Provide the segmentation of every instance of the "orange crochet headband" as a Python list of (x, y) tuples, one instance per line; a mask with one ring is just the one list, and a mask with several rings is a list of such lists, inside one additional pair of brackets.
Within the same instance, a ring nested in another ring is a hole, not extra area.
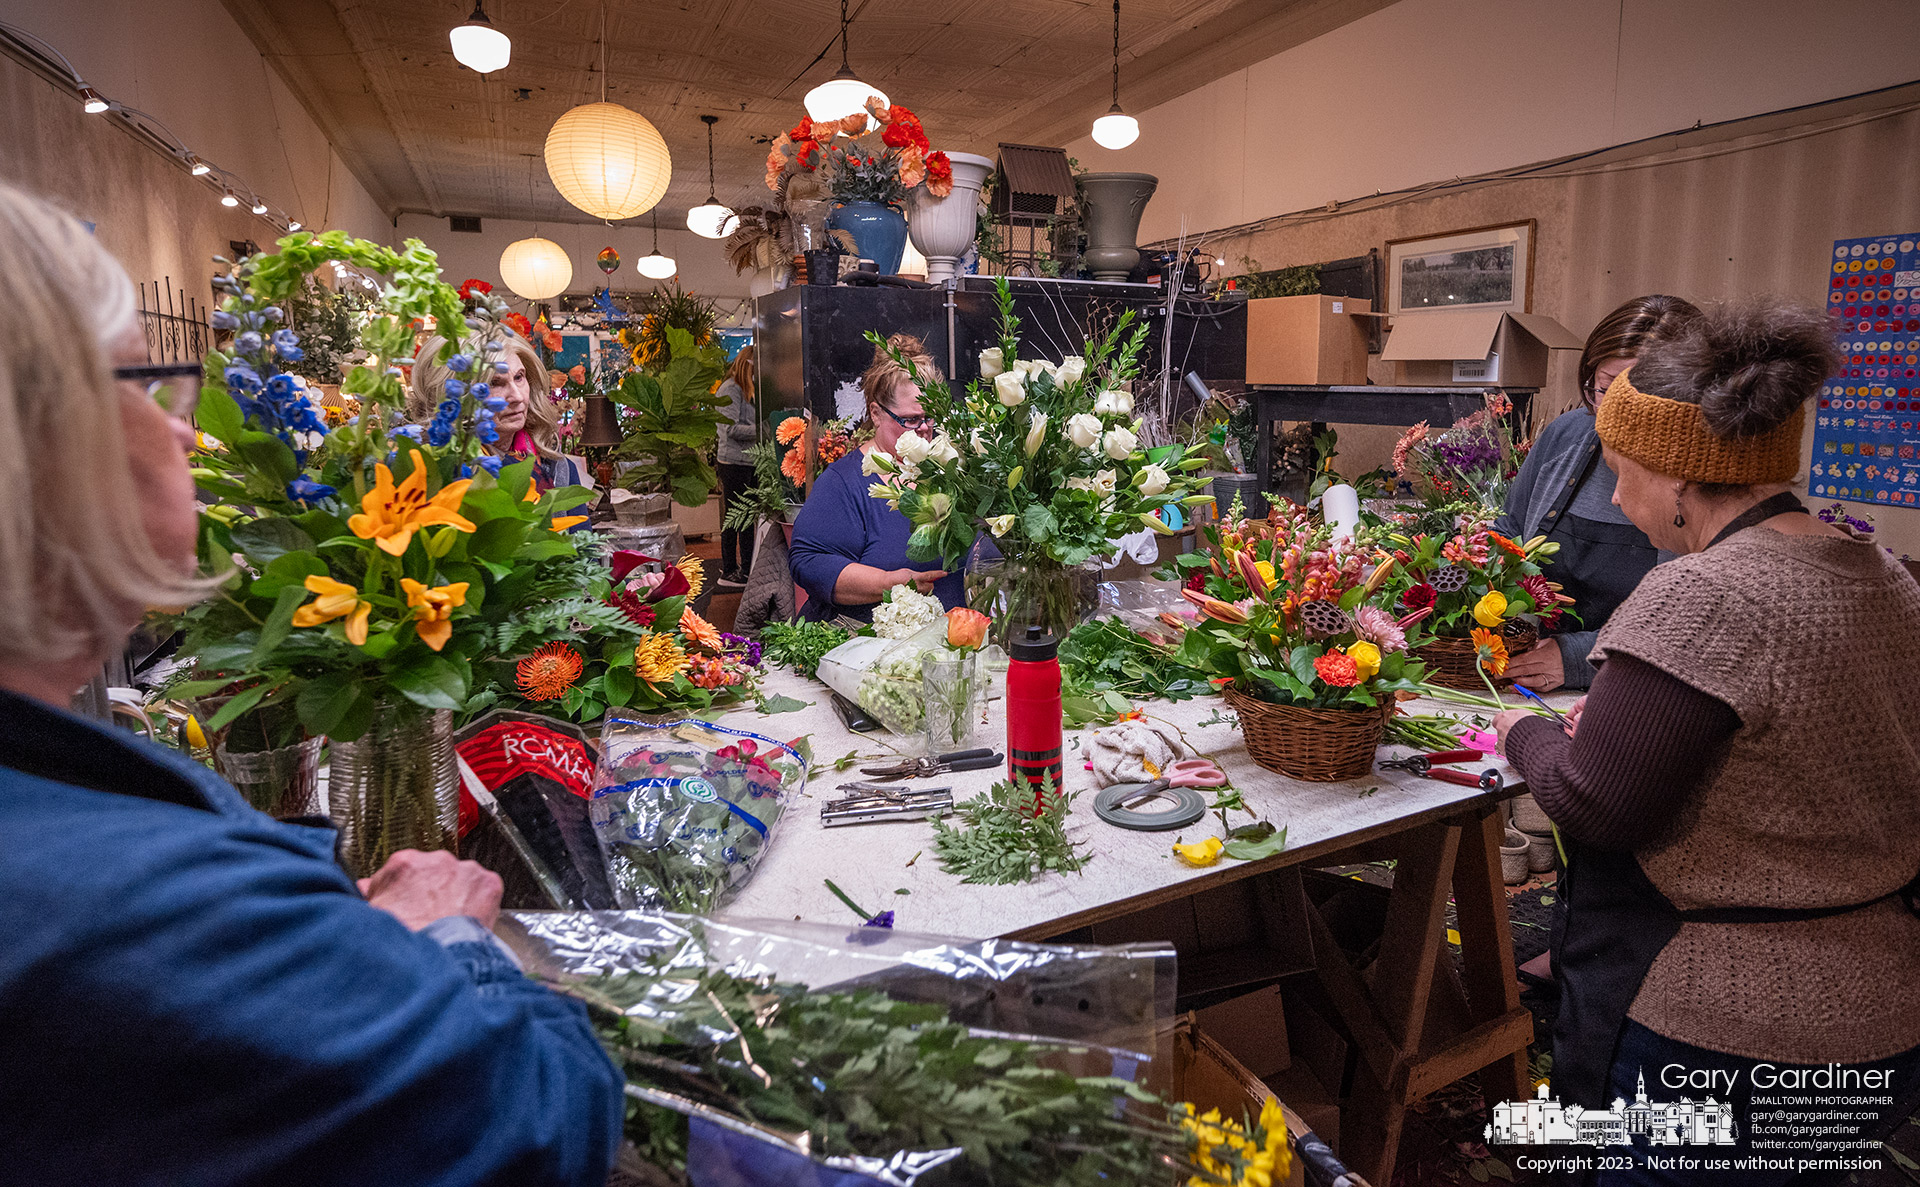
[(1599, 435), (1604, 445), (1660, 474), (1698, 482), (1749, 485), (1792, 481), (1798, 471), (1805, 409), (1803, 404), (1788, 420), (1766, 433), (1739, 439), (1718, 437), (1706, 426), (1699, 405), (1642, 392), (1629, 381), (1630, 370), (1617, 376), (1605, 393), (1596, 418)]

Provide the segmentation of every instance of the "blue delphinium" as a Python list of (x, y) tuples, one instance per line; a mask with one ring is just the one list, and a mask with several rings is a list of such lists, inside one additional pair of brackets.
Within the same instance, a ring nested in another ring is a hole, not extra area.
[(419, 443), (423, 438), (423, 427), (417, 424), (394, 425), (389, 431), (390, 435), (405, 437)]
[(448, 379), (445, 384), (445, 393), (447, 397), (455, 399), (463, 398), (467, 391), (467, 385), (464, 381), (457, 379)]
[(504, 459), (498, 456), (484, 455), (476, 459), (477, 464), (495, 477), (499, 475)]
[(228, 331), (237, 329), (240, 323), (238, 317), (232, 313), (221, 310), (216, 310), (210, 314), (209, 321), (210, 327), (216, 330)]
[(305, 477), (297, 477), (286, 486), (287, 497), (292, 501), (304, 503), (312, 503), (333, 497), (337, 491), (335, 487), (315, 482)]
[(434, 447), (442, 447), (448, 444), (451, 439), (451, 426), (446, 422), (436, 417), (429, 425), (426, 432), (426, 439), (428, 444)]
[(473, 365), (473, 359), (471, 355), (460, 353), (450, 357), (447, 363), (448, 369), (457, 374), (464, 374), (471, 370)]

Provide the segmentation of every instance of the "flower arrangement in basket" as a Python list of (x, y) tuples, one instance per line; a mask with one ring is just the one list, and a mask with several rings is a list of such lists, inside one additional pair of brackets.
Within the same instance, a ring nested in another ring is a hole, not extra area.
[[(922, 388), (922, 406), (940, 428), (930, 439), (909, 430), (898, 438), (895, 454), (869, 450), (862, 470), (886, 477), (867, 492), (886, 501), (914, 524), (907, 552), (913, 560), (938, 560), (957, 570), (983, 529), (992, 535), (1006, 560), (968, 591), (972, 607), (995, 618), (995, 643), (1012, 627), (1038, 623), (1062, 639), (1081, 615), (1079, 572), (1091, 558), (1112, 551), (1111, 540), (1144, 528), (1171, 535), (1158, 510), (1175, 503), (1205, 503), (1203, 460), (1174, 445), (1148, 456), (1134, 431), (1133, 400), (1125, 385), (1134, 378), (1147, 331), (1126, 312), (1080, 354), (1059, 364), (1022, 358), (1009, 285), (997, 280), (1001, 345), (981, 352), (982, 378), (961, 393), (916, 372), (910, 359), (891, 352)], [(867, 337), (886, 350), (878, 334)]]
[[(863, 110), (834, 121), (816, 122), (806, 117), (774, 141), (767, 159), (766, 183), (771, 192), (780, 193), (783, 173), (825, 171), (829, 195), (838, 202), (869, 201), (899, 208), (908, 192), (924, 182), (933, 197), (943, 198), (952, 192), (953, 178), (951, 163), (944, 152), (933, 150), (919, 118), (899, 104), (888, 106), (872, 95)], [(869, 132), (869, 122), (878, 125)]]
[(1302, 508), (1282, 502), (1265, 521), (1230, 518), (1201, 528), (1207, 550), (1180, 558), (1192, 574), (1183, 593), (1200, 615), (1173, 655), (1173, 661), (1211, 673), (1238, 714), (1251, 756), (1264, 767), (1307, 781), (1333, 781), (1367, 774), (1397, 692), (1418, 690), (1425, 668), (1410, 651), (1408, 631), (1431, 610), (1395, 614), (1388, 583), (1402, 559), (1381, 549), (1370, 532), (1341, 537)]
[(1433, 670), (1432, 681), (1451, 688), (1476, 689), (1483, 687), (1483, 673), (1497, 680), (1504, 676), (1509, 657), (1534, 645), (1540, 628), (1551, 629), (1559, 624), (1572, 600), (1541, 571), (1560, 547), (1543, 536), (1519, 543), (1491, 530), (1491, 512), (1478, 507), (1458, 515), (1453, 533), (1390, 537), (1408, 558), (1391, 588), (1401, 613), (1431, 612), (1423, 627), (1433, 636), (1418, 652)]
[(1515, 443), (1508, 421), (1513, 406), (1504, 394), (1488, 393), (1485, 407), (1436, 432), (1423, 421), (1411, 427), (1396, 443), (1392, 454), (1391, 467), (1425, 505), (1418, 526), (1423, 530), (1443, 531), (1450, 527), (1461, 503), (1492, 508), (1504, 506), (1507, 487), (1518, 473), (1530, 445)]

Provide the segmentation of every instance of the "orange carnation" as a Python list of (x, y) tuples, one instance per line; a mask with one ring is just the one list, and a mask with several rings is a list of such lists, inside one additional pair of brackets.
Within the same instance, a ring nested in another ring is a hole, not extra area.
[(1358, 665), (1352, 657), (1342, 652), (1331, 651), (1314, 660), (1314, 668), (1323, 681), (1333, 687), (1353, 687), (1361, 682)]

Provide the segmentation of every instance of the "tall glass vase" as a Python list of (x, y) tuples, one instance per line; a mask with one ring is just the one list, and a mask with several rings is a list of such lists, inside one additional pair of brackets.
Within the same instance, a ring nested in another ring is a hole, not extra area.
[[(244, 713), (222, 729), (206, 731), (213, 766), (253, 807), (280, 820), (320, 813), (318, 788), (319, 755), (324, 738), (305, 736), (291, 699)], [(190, 704), (203, 727), (232, 699), (230, 695), (197, 698)]]
[(927, 752), (932, 755), (972, 749), (984, 715), (988, 680), (980, 652), (972, 649), (958, 651), (936, 648), (921, 654)]
[(1024, 551), (1008, 548), (1001, 560), (972, 563), (967, 570), (968, 606), (992, 618), (988, 639), (1004, 648), (1029, 625), (1038, 625), (1059, 640), (1098, 608), (1098, 569), (1089, 565), (1068, 566), (1036, 549)]
[(340, 833), (338, 845), (342, 866), (355, 878), (368, 877), (399, 849), (457, 851), (458, 788), (450, 711), (429, 711), (404, 700), (380, 704), (366, 733), (354, 741), (332, 743), (328, 785), (328, 809)]

